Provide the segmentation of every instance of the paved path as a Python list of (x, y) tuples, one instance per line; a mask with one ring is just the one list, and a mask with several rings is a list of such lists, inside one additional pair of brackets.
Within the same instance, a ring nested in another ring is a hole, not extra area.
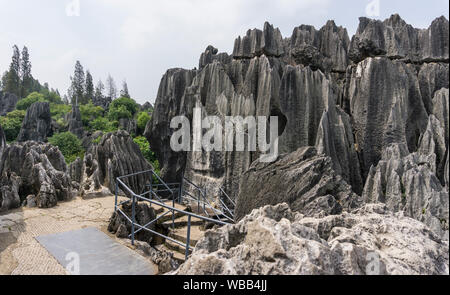
[(113, 211), (114, 203), (114, 196), (108, 196), (108, 197), (85, 200), (78, 198), (68, 202), (59, 203), (56, 207), (47, 209), (29, 208), (25, 208), (9, 211), (0, 215), (0, 274), (29, 275), (60, 275), (67, 274), (65, 269), (36, 239), (36, 237), (46, 235), (76, 230), (91, 227), (99, 229), (114, 239), (116, 238), (107, 232), (108, 221)]

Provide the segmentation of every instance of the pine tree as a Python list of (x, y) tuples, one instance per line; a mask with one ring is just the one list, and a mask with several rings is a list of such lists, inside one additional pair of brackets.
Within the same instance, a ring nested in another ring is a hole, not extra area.
[(5, 92), (7, 92), (15, 94), (20, 97), (20, 83), (21, 85), (20, 78), (20, 53), (18, 48), (15, 44), (13, 47), (13, 51), (12, 62), (11, 62), (7, 77), (6, 78), (6, 84), (4, 88)]
[(85, 77), (83, 68), (80, 62), (76, 61), (74, 73), (74, 75), (71, 79), (71, 89), (69, 89), (69, 96), (70, 94), (72, 104), (78, 105), (78, 103), (83, 103), (84, 92), (85, 88)]
[(31, 74), (31, 70), (32, 66), (30, 61), (28, 49), (25, 45), (22, 51), (21, 66), (20, 79), (21, 77), (21, 97), (25, 97), (30, 93), (31, 93), (33, 85), (33, 79)]
[(123, 97), (130, 98), (130, 96), (128, 90), (127, 82), (124, 79), (122, 86), (122, 90), (120, 92), (120, 96)]
[(85, 93), (84, 98), (85, 96), (84, 102), (85, 104), (92, 100), (94, 96), (94, 90), (93, 79), (91, 74), (89, 70), (87, 70), (86, 73), (86, 78)]
[(117, 98), (117, 89), (114, 80), (111, 76), (112, 75), (108, 75), (106, 82), (107, 95), (113, 100)]

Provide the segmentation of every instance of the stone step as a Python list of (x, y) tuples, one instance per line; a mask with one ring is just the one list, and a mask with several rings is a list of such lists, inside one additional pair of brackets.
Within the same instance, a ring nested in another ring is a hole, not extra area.
[(165, 251), (169, 252), (173, 254), (173, 258), (181, 264), (185, 262), (185, 254), (184, 252), (182, 253), (175, 251), (172, 250), (168, 248), (165, 244), (161, 244), (154, 247), (161, 251)]
[[(186, 243), (187, 241), (187, 227), (180, 227), (182, 228), (170, 229), (169, 232), (168, 236), (172, 238), (181, 242)], [(190, 244), (191, 246), (195, 246), (199, 240), (203, 237), (205, 232), (202, 230), (202, 226), (191, 226), (190, 237)]]
[[(175, 218), (174, 226), (175, 224), (175, 228), (186, 227), (188, 223), (188, 216), (186, 215), (184, 215), (176, 219)], [(204, 221), (200, 219), (193, 217), (191, 219), (191, 225), (196, 226), (200, 226), (204, 224)], [(168, 229), (172, 227), (172, 219), (159, 223), (164, 227)]]

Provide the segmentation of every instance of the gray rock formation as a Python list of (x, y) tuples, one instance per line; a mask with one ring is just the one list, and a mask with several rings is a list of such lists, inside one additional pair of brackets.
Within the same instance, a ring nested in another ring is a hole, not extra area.
[(387, 274), (391, 275), (412, 274), (449, 274), (448, 245), (421, 223), (401, 215), (391, 213), (382, 205), (367, 205), (354, 212), (320, 218), (308, 218), (291, 211), (286, 203), (275, 206), (267, 206), (254, 211), (238, 223), (207, 231), (204, 238), (199, 241), (191, 257), (172, 274), (185, 275), (351, 275)]
[(381, 55), (396, 59), (402, 59), (413, 62), (436, 61), (444, 61), (448, 62), (449, 56), (449, 21), (443, 16), (434, 20), (428, 29), (424, 30), (414, 28), (401, 19), (399, 15), (395, 14), (385, 21), (370, 19), (364, 17), (360, 18), (360, 23), (357, 31), (351, 42), (350, 49), (350, 57), (353, 61), (358, 62), (366, 58)]
[(423, 154), (422, 151), (410, 154), (405, 145), (399, 144), (394, 144), (387, 147), (383, 152), (382, 159), (376, 167), (372, 166), (364, 189), (363, 198), (367, 203), (378, 202), (385, 203), (387, 207), (394, 212), (401, 211), (407, 216), (423, 222), (438, 235), (447, 240), (449, 235), (449, 202), (448, 191), (443, 188), (439, 180), (435, 175), (436, 171), (435, 159), (436, 155), (432, 153)]
[(1, 159), (3, 151), (6, 147), (6, 138), (3, 130), (1, 124), (0, 126), (0, 159)]
[(7, 93), (0, 91), (0, 116), (4, 116), (8, 113), (14, 110), (17, 103), (19, 99), (15, 94)]
[(273, 163), (261, 163), (257, 159), (242, 176), (238, 200), (236, 205), (235, 218), (238, 222), (253, 210), (268, 205), (274, 205), (286, 202), (293, 211), (300, 212), (308, 216), (321, 215), (340, 214), (344, 210), (355, 208), (361, 204), (361, 198), (352, 192), (351, 188), (342, 178), (333, 171), (330, 157), (318, 156), (316, 150), (312, 147), (306, 147), (289, 154), (282, 155)]
[(137, 125), (136, 120), (132, 119), (125, 118), (121, 118), (119, 121), (119, 129), (127, 131), (130, 134), (137, 134)]
[(69, 131), (74, 134), (79, 138), (83, 138), (84, 134), (84, 132), (81, 114), (80, 110), (78, 106), (72, 106), (72, 110), (68, 115), (67, 122), (68, 120)]
[(227, 54), (226, 53), (222, 53), (218, 54), (218, 49), (210, 45), (206, 49), (204, 53), (202, 53), (200, 58), (199, 65), (199, 69), (201, 70), (207, 65), (212, 63), (216, 60), (224, 64), (228, 63), (231, 61), (231, 57)]
[(433, 97), (435, 96), (436, 92), (443, 88), (449, 88), (449, 67), (448, 63), (433, 63), (426, 63), (420, 66), (420, 69), (418, 74), (419, 84), (423, 102), (428, 114), (433, 113)]
[(52, 122), (51, 117), (49, 103), (47, 102), (36, 102), (29, 107), (23, 122), (22, 127), (18, 136), (17, 141), (20, 142), (30, 141), (45, 142), (47, 141), (47, 137), (52, 135), (52, 130), (51, 126)]
[[(134, 173), (152, 169), (151, 165), (146, 161), (137, 145), (126, 131), (117, 131), (117, 132), (105, 134), (101, 139), (98, 145), (91, 145), (85, 156), (82, 170), (81, 189), (82, 195), (101, 190), (105, 186), (113, 195), (115, 191), (116, 178)], [(149, 174), (145, 175), (141, 175), (124, 179), (124, 183), (128, 185), (134, 192), (139, 193), (145, 188), (146, 183), (149, 179)]]
[(58, 148), (48, 144), (41, 144), (34, 142), (10, 144), (4, 151), (0, 161), (0, 210), (4, 210), (16, 208), (30, 195), (35, 195), (37, 204), (41, 208), (46, 208), (55, 206), (58, 201), (68, 200), (72, 197), (71, 192), (71, 181), (64, 158)]
[(380, 160), (383, 149), (392, 143), (403, 143), (407, 145), (410, 152), (417, 150), (418, 138), (426, 129), (428, 117), (422, 101), (417, 75), (404, 63), (380, 57), (366, 59), (350, 69), (351, 73), (347, 89), (347, 98), (349, 102), (351, 115), (353, 119), (352, 125), (355, 133), (355, 139), (360, 157), (364, 177), (366, 177), (371, 165), (375, 164)]
[[(119, 238), (128, 238), (131, 233), (131, 223), (119, 212), (114, 212), (109, 220), (108, 231), (114, 234)], [(136, 205), (135, 217), (138, 224), (145, 225), (147, 224), (156, 218), (156, 213), (154, 209), (143, 203), (140, 203)], [(149, 244), (152, 242), (154, 234), (144, 230), (142, 230), (135, 235), (136, 240), (146, 242)], [(121, 206), (121, 210), (131, 219), (132, 213), (132, 208), (131, 203), (125, 203)], [(153, 224), (147, 227), (152, 230), (155, 230), (156, 226), (157, 225)]]

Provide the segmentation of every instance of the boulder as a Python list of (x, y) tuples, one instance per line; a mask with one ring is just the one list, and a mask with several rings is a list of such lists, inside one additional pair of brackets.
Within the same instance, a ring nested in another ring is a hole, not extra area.
[(275, 206), (268, 206), (255, 210), (238, 223), (207, 231), (204, 237), (197, 244), (191, 257), (172, 274), (183, 275), (379, 275), (449, 274), (448, 243), (443, 241), (420, 222), (389, 211), (382, 205), (367, 205), (353, 212), (320, 218), (306, 217), (298, 213), (292, 212), (287, 204), (280, 204)]
[(8, 146), (4, 151), (0, 161), (0, 210), (4, 210), (16, 208), (30, 195), (35, 195), (37, 206), (41, 208), (46, 208), (55, 206), (58, 201), (64, 201), (72, 198), (71, 189), (71, 181), (63, 155), (58, 148), (51, 145), (34, 142), (26, 142), (24, 143), (16, 143)]
[(52, 121), (50, 111), (50, 107), (48, 102), (36, 102), (29, 107), (25, 117), (19, 134), (17, 140), (18, 142), (33, 141), (42, 142), (46, 142), (48, 137), (52, 135)]
[[(128, 238), (131, 233), (131, 224), (120, 212), (116, 211), (112, 215), (109, 221), (108, 231), (114, 234), (119, 238)], [(135, 217), (137, 223), (143, 226), (147, 224), (156, 218), (156, 214), (154, 209), (146, 204), (142, 203), (137, 203), (135, 210)], [(135, 235), (135, 239), (141, 241), (145, 242), (149, 244), (152, 242), (154, 234), (144, 230), (142, 230)], [(128, 218), (132, 219), (132, 207), (130, 203), (124, 203), (120, 209), (126, 214)], [(153, 224), (147, 227), (151, 230), (155, 230), (156, 226), (157, 225)], [(139, 229), (135, 227), (135, 230)]]
[(253, 210), (268, 205), (275, 205), (286, 201), (292, 210), (309, 216), (320, 215), (340, 214), (344, 210), (348, 210), (359, 206), (361, 200), (356, 194), (352, 193), (351, 188), (332, 168), (331, 158), (318, 155), (316, 149), (312, 147), (306, 147), (289, 154), (281, 155), (274, 163), (263, 163), (255, 160), (247, 172), (242, 175), (239, 194), (235, 211), (235, 218), (238, 222)]
[(19, 99), (15, 94), (9, 93), (5, 93), (1, 91), (0, 92), (0, 116), (4, 116), (8, 113), (14, 110)]

